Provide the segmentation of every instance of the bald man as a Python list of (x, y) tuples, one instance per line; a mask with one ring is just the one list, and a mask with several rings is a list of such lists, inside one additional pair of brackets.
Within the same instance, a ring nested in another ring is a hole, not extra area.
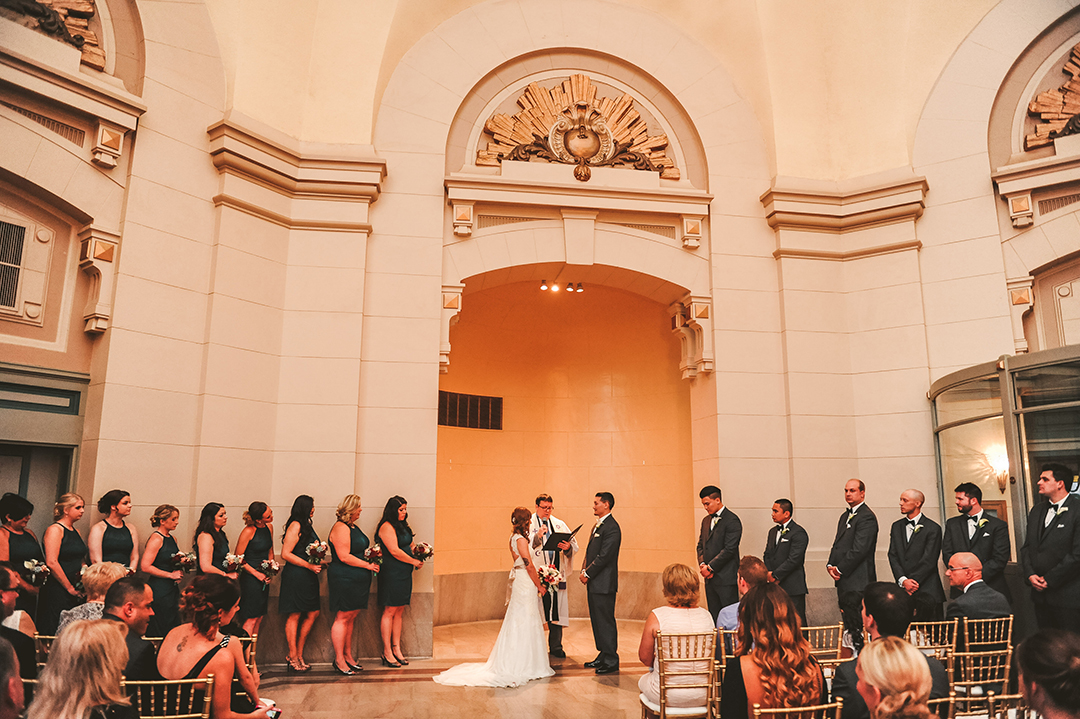
[(888, 557), (894, 578), (899, 586), (911, 596), (915, 604), (915, 622), (940, 621), (945, 597), (938, 569), (938, 558), (941, 552), (942, 536), (941, 526), (921, 513), (926, 498), (920, 490), (907, 489), (900, 496), (900, 510), (903, 517), (892, 524)]
[(961, 592), (957, 598), (948, 605), (945, 618), (950, 619), (963, 617), (975, 619), (987, 619), (1007, 617), (1011, 612), (1011, 608), (1005, 596), (985, 583), (982, 577), (982, 563), (974, 553), (966, 552), (959, 552), (952, 555), (946, 570), (950, 585)]

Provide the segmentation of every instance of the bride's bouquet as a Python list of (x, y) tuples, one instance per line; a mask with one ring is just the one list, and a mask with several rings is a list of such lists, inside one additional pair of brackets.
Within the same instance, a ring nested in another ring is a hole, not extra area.
[(261, 562), (260, 569), (265, 576), (264, 591), (268, 591), (271, 580), (279, 573), (281, 568), (279, 563), (275, 560), (271, 559), (266, 559)]
[(50, 570), (44, 562), (34, 559), (24, 561), (24, 566), (28, 573), (29, 583), (33, 586), (40, 586), (50, 574)]
[(327, 543), (323, 541), (315, 541), (306, 546), (306, 550), (307, 560), (309, 564), (321, 565), (325, 559), (329, 551), (329, 547)]
[(243, 554), (238, 555), (234, 554), (227, 554), (222, 563), (223, 570), (226, 574), (238, 572), (243, 564), (244, 558)]
[(377, 566), (381, 566), (383, 562), (383, 555), (381, 546), (377, 545), (373, 545), (365, 550), (363, 556), (364, 560)]
[(565, 582), (565, 577), (554, 565), (540, 566), (537, 571), (538, 577), (540, 582), (545, 589), (550, 592), (558, 588), (561, 583)]
[(413, 550), (413, 556), (422, 562), (425, 562), (433, 556), (434, 552), (431, 544), (425, 542), (415, 543)]

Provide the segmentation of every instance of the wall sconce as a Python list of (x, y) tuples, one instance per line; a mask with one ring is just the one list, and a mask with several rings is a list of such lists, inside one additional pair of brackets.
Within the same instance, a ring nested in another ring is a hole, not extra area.
[(1004, 494), (1009, 480), (1009, 459), (1007, 453), (1001, 449), (992, 451), (986, 455), (986, 460), (995, 476), (1001, 493)]

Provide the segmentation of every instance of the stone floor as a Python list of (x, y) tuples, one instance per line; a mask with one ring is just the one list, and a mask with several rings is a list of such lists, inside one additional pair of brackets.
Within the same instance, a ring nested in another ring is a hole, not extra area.
[(282, 719), (337, 719), (347, 717), (410, 719), (439, 719), (445, 717), (574, 719), (640, 717), (637, 682), (646, 669), (636, 658), (643, 621), (619, 620), (619, 649), (622, 671), (614, 675), (598, 676), (581, 665), (596, 655), (588, 620), (573, 620), (563, 636), (567, 659), (552, 659), (555, 676), (510, 689), (445, 687), (432, 682), (432, 676), (455, 664), (467, 661), (484, 661), (493, 647), (501, 622), (491, 621), (435, 627), (434, 632), (434, 659), (413, 659), (408, 667), (392, 670), (364, 660), (365, 670), (356, 677), (343, 677), (332, 672), (327, 665), (318, 665), (301, 679), (281, 673), (278, 667), (264, 667), (262, 694), (274, 699), (283, 710)]

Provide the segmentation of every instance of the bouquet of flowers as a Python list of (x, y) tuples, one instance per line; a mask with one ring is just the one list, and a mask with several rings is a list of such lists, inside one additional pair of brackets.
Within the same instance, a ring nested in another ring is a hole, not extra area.
[(329, 551), (329, 547), (327, 543), (323, 541), (315, 541), (306, 546), (307, 561), (311, 564), (319, 565), (323, 563)]
[(178, 552), (171, 557), (172, 566), (186, 574), (194, 571), (197, 567), (197, 562), (196, 555), (192, 552)]
[(263, 586), (264, 591), (268, 591), (271, 580), (279, 573), (281, 568), (279, 563), (275, 560), (271, 559), (266, 559), (261, 562), (260, 567), (266, 578)]
[(426, 561), (432, 557), (434, 553), (432, 545), (425, 542), (421, 542), (414, 545), (413, 552), (414, 557), (422, 562)]
[(80, 569), (80, 577), (74, 587), (79, 594), (85, 594), (85, 590), (82, 578), (88, 568), (88, 565), (83, 565)]
[(380, 566), (383, 562), (383, 555), (381, 546), (377, 545), (373, 545), (365, 550), (363, 557), (365, 561)]
[(549, 592), (557, 588), (561, 583), (565, 582), (565, 577), (557, 568), (552, 565), (538, 567), (537, 571), (539, 580), (542, 586)]
[(35, 559), (24, 561), (24, 567), (29, 573), (28, 575), (29, 583), (34, 586), (40, 586), (50, 574), (50, 570), (45, 563)]
[(243, 554), (238, 555), (234, 554), (227, 554), (225, 558), (222, 562), (222, 567), (225, 574), (238, 572), (243, 564), (244, 558)]

